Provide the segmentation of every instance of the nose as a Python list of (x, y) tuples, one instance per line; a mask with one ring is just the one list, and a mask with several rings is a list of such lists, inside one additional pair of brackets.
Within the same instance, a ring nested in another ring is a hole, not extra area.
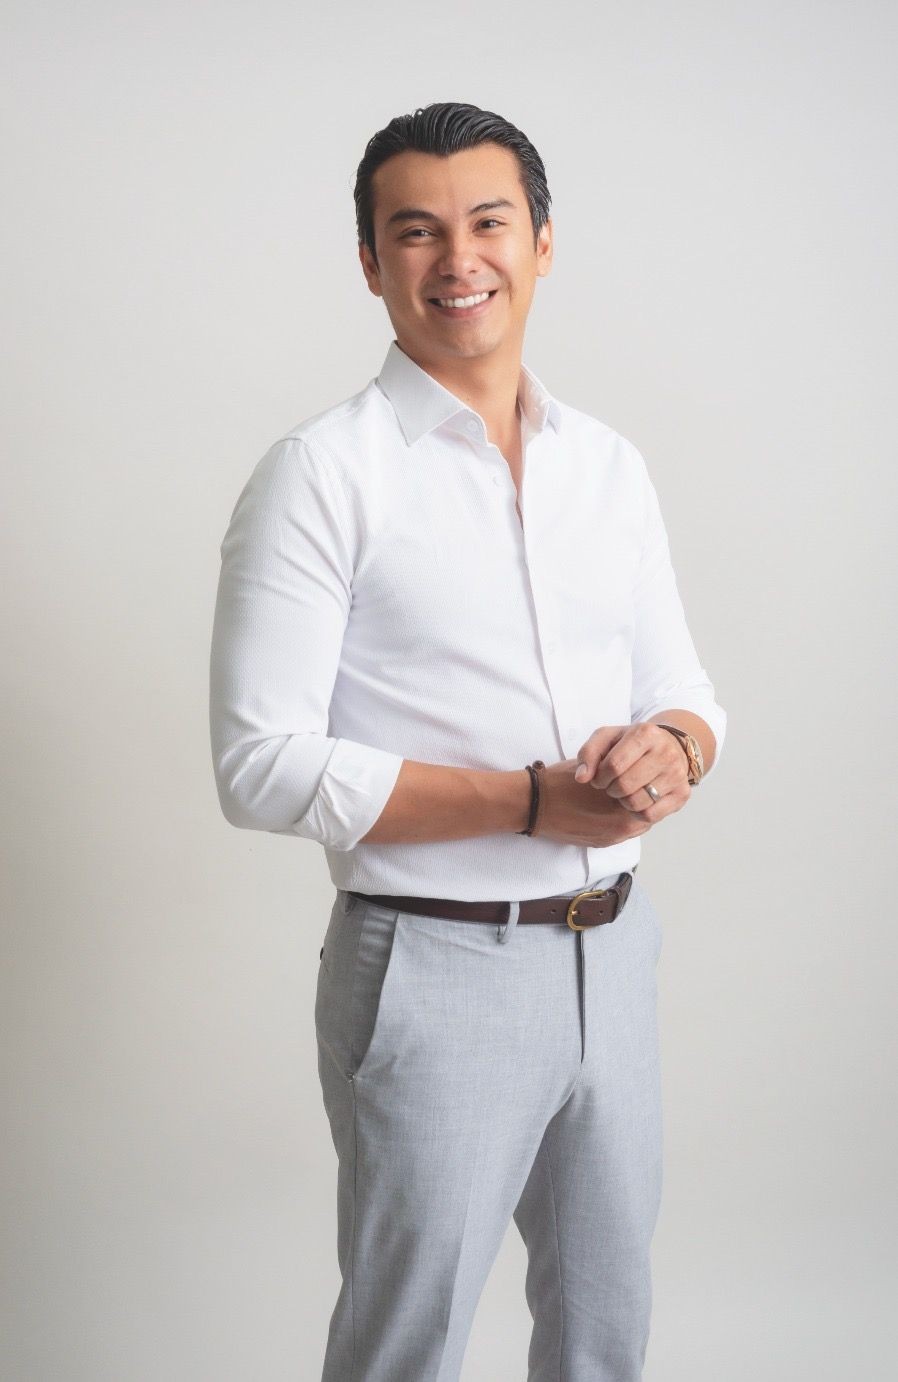
[(446, 236), (442, 253), (438, 257), (436, 269), (443, 278), (470, 281), (479, 269), (479, 257), (475, 243), (467, 232), (458, 232)]

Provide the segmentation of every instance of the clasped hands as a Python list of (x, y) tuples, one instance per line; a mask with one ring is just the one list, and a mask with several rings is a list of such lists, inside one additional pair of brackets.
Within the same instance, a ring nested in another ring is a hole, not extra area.
[[(658, 821), (682, 808), (691, 795), (687, 758), (675, 736), (656, 723), (642, 722), (624, 726), (605, 726), (594, 731), (580, 749), (576, 758), (549, 765), (541, 774), (545, 802), (540, 814), (539, 834), (570, 843), (602, 847), (645, 833)], [(650, 783), (661, 796), (654, 802), (644, 788)]]

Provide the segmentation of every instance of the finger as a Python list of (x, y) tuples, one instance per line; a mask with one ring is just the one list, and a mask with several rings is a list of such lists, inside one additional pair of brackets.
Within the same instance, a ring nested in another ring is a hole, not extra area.
[[(677, 784), (669, 791), (663, 792), (657, 802), (651, 801), (643, 790), (634, 795), (645, 804), (630, 812), (631, 817), (653, 824), (681, 809), (691, 797), (692, 789), (687, 781), (685, 784)], [(626, 804), (621, 800), (620, 805)]]
[(658, 745), (658, 727), (643, 722), (628, 727), (615, 743), (609, 747), (602, 757), (592, 781), (592, 785), (599, 789), (605, 790), (625, 773), (631, 769), (636, 762)]
[(582, 783), (589, 782), (602, 759), (612, 745), (616, 743), (627, 730), (627, 726), (606, 726), (595, 730), (576, 755), (579, 761), (574, 774), (576, 780)]
[[(624, 793), (616, 798), (618, 804), (630, 811), (638, 814), (657, 806), (663, 801), (668, 805), (675, 797), (685, 800), (691, 790), (688, 783), (680, 773), (658, 771), (650, 776), (647, 781), (629, 792)], [(648, 786), (652, 786), (659, 795), (657, 802), (647, 790)]]
[[(619, 800), (639, 794), (648, 782), (661, 789), (662, 784), (670, 786), (677, 780), (671, 764), (664, 752), (651, 747), (638, 757), (603, 789), (609, 797)], [(593, 787), (598, 784), (594, 780)]]

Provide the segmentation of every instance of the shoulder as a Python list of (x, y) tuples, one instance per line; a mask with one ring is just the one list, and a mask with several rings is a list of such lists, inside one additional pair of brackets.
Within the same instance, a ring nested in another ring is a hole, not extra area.
[(560, 410), (561, 418), (561, 430), (559, 441), (567, 443), (582, 459), (591, 464), (599, 464), (641, 480), (646, 472), (646, 464), (641, 452), (634, 443), (603, 420), (571, 405), (555, 400)]
[(386, 400), (373, 381), (362, 390), (294, 424), (270, 444), (253, 468), (247, 487), (273, 495), (297, 489), (328, 488), (347, 479), (347, 461), (365, 451), (362, 443), (371, 439), (384, 424), (383, 410)]
[(329, 407), (297, 423), (286, 432), (277, 444), (288, 445), (293, 442), (297, 450), (320, 456), (328, 456), (334, 461), (364, 438), (368, 438), (388, 421), (389, 404), (373, 379), (364, 388)]

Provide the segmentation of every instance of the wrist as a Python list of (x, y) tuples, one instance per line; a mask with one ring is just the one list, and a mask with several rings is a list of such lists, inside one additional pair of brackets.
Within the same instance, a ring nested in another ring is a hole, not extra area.
[(678, 726), (664, 722), (659, 719), (654, 722), (667, 731), (676, 738), (685, 755), (687, 762), (687, 779), (690, 785), (694, 787), (700, 782), (704, 772), (703, 754), (699, 742), (692, 734)]
[(516, 833), (526, 833), (530, 819), (533, 794), (531, 775), (527, 767), (512, 772), (508, 775), (513, 780), (510, 787), (514, 800), (514, 815), (513, 822), (510, 828)]
[(544, 787), (541, 781), (540, 773), (546, 766), (542, 760), (536, 760), (526, 768), (530, 783), (530, 802), (528, 818), (526, 827), (518, 833), (531, 837), (539, 832), (539, 824), (544, 813), (545, 801)]
[(475, 800), (472, 804), (472, 815), (479, 823), (477, 834), (509, 833), (526, 831), (530, 812), (531, 798), (530, 776), (526, 768), (517, 770), (464, 770), (471, 783)]

